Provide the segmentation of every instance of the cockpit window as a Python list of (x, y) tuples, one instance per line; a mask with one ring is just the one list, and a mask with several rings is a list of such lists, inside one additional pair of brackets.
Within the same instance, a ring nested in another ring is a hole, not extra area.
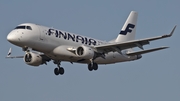
[(25, 29), (26, 26), (18, 26), (14, 29)]
[(27, 29), (31, 30), (33, 29), (29, 26), (26, 26)]
[(14, 29), (26, 29), (31, 30), (33, 29), (29, 26), (18, 26)]

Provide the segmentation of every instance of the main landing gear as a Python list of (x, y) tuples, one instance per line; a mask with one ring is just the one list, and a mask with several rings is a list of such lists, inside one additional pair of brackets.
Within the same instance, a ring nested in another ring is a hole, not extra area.
[[(54, 70), (54, 74), (56, 75), (60, 75), (58, 74), (62, 75), (65, 73), (63, 72), (65, 72), (63, 67), (60, 67), (60, 65), (61, 61), (54, 61), (54, 64), (57, 64), (57, 66)], [(93, 62), (92, 60), (92, 62), (88, 64), (88, 70), (90, 71), (94, 70), (98, 70), (98, 64)]]
[(98, 64), (94, 62), (94, 59), (90, 59), (90, 63), (88, 65), (88, 70), (90, 71), (99, 69), (98, 68)]
[(62, 67), (60, 67), (60, 61), (54, 61), (54, 64), (57, 64), (57, 68), (54, 69), (54, 74), (56, 75), (60, 75), (58, 74), (63, 75), (64, 73), (64, 68)]
[(92, 63), (88, 64), (88, 70), (90, 71), (94, 70), (98, 70), (98, 64), (96, 63)]

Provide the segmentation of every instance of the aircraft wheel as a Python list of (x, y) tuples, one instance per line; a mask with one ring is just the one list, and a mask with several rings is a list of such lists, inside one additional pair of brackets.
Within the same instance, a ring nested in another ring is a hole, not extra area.
[(60, 67), (62, 68), (59, 68), (59, 74), (63, 75), (64, 73), (64, 68)]
[(91, 71), (93, 70), (93, 66), (90, 64), (88, 64), (88, 70)]
[(96, 70), (98, 70), (98, 64), (96, 63), (93, 64), (93, 69)]
[(57, 75), (59, 75), (59, 69), (57, 68), (54, 69), (54, 74)]

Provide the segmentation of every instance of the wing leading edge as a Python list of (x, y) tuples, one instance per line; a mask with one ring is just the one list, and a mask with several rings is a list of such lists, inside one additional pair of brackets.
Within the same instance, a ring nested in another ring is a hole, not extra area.
[[(105, 53), (112, 52), (117, 52), (121, 53), (121, 50), (123, 50), (131, 48), (138, 47), (143, 50), (145, 49), (143, 49), (143, 45), (146, 45), (150, 43), (150, 41), (152, 41), (160, 39), (167, 38), (172, 36), (176, 27), (176, 25), (171, 32), (170, 34), (167, 34), (160, 36), (148, 38), (137, 40), (128, 41), (124, 42), (119, 42), (104, 44), (96, 46), (94, 47), (98, 50), (97, 51)], [(158, 48), (153, 49), (153, 51), (155, 51), (167, 48), (167, 47), (162, 48), (162, 47)], [(147, 53), (147, 51), (145, 52), (144, 50), (143, 55), (145, 53)], [(151, 51), (148, 52), (152, 52), (152, 49)], [(130, 56), (130, 53), (129, 54)]]

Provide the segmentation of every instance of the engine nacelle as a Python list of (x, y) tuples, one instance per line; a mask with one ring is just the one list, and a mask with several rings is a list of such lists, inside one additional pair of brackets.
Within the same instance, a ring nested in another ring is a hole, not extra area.
[(24, 62), (29, 65), (34, 66), (38, 66), (42, 64), (42, 58), (39, 54), (30, 52), (28, 53), (26, 53), (24, 57)]
[(137, 59), (141, 59), (142, 57), (142, 55), (137, 55)]
[(85, 46), (81, 45), (83, 46), (78, 47), (76, 51), (76, 55), (83, 58), (84, 59), (92, 59), (94, 57), (95, 53), (93, 49), (91, 47)]

